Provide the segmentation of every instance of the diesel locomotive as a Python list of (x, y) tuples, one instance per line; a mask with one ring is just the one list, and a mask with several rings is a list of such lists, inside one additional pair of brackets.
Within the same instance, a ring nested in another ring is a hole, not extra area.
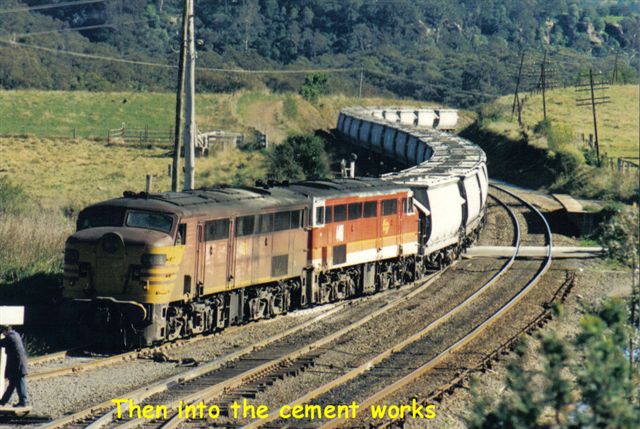
[[(416, 171), (389, 179), (361, 178), (309, 181), (250, 187), (232, 187), (220, 186), (189, 191), (148, 194), (127, 192), (121, 197), (89, 206), (79, 213), (76, 233), (69, 237), (65, 245), (63, 294), (79, 323), (96, 338), (106, 340), (110, 345), (130, 348), (156, 344), (223, 328), (227, 326), (279, 315), (292, 310), (372, 293), (401, 285), (423, 276), (430, 269), (450, 262), (477, 237), (483, 221), (488, 179), (483, 158), (471, 167), (451, 174), (435, 171), (428, 183), (415, 180)], [(420, 137), (414, 144), (426, 159), (438, 158), (437, 146)], [(350, 115), (349, 124), (357, 117), (364, 123), (371, 118), (359, 111)], [(342, 113), (338, 129), (345, 128), (347, 113)], [(372, 145), (370, 134), (366, 145)]]

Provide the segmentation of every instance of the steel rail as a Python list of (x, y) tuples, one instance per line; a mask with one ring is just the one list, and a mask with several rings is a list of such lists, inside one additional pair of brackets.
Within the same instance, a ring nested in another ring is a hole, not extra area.
[(69, 356), (73, 352), (88, 347), (87, 345), (83, 345), (64, 350), (39, 356), (29, 357), (29, 366), (37, 366), (45, 364), (54, 361), (63, 359)]
[[(298, 348), (284, 355), (271, 360), (222, 382), (207, 387), (185, 397), (180, 398), (166, 405), (168, 409), (175, 409), (179, 403), (188, 404), (201, 401), (206, 402), (211, 398), (231, 389), (238, 387), (260, 376), (291, 363), (305, 354), (322, 347), (349, 333), (363, 325), (397, 307), (401, 304), (427, 290), (448, 268), (448, 267), (421, 280), (419, 285), (408, 293), (398, 297), (374, 311), (343, 328), (304, 346)], [(160, 426), (164, 429), (169, 429), (177, 427), (183, 421), (175, 414)], [(141, 419), (134, 419), (117, 427), (121, 429), (131, 429), (137, 427), (141, 424)]]
[[(194, 344), (212, 336), (203, 334), (191, 338), (181, 339), (168, 343), (157, 346), (149, 347), (105, 357), (94, 358), (86, 357), (92, 360), (60, 367), (34, 372), (27, 375), (27, 381), (35, 381), (58, 377), (85, 372), (116, 364), (125, 361), (148, 357), (155, 353)], [(72, 351), (80, 349), (80, 347), (29, 360), (31, 364), (39, 365), (56, 360), (67, 358)], [(243, 324), (225, 329), (225, 333), (232, 332), (243, 327)]]
[[(350, 305), (352, 301), (344, 301), (332, 309), (309, 320), (270, 337), (253, 344), (233, 353), (214, 360), (194, 369), (168, 378), (140, 388), (121, 396), (138, 403), (154, 395), (167, 391), (172, 385), (186, 383), (196, 378), (219, 369), (230, 362), (238, 360), (251, 353), (264, 348), (290, 335), (300, 331), (318, 322)], [(81, 420), (89, 418), (108, 409), (112, 409), (87, 426), (87, 428), (96, 429), (101, 428), (113, 422), (116, 410), (112, 401), (108, 400), (42, 426), (41, 429), (57, 429)], [(373, 314), (381, 314), (399, 305), (407, 299), (424, 291), (447, 270), (445, 269), (421, 280), (418, 286), (406, 293), (399, 296), (364, 318), (369, 320)], [(136, 423), (141, 423), (135, 419), (124, 424), (126, 425)], [(127, 408), (126, 404), (121, 407), (124, 412)]]
[[(439, 318), (431, 322), (418, 332), (378, 354), (366, 362), (337, 378), (311, 391), (287, 404), (292, 407), (308, 403), (312, 400), (353, 379), (363, 374), (389, 357), (421, 339), (437, 327), (443, 324), (485, 292), (500, 278), (509, 270), (517, 258), (521, 243), (521, 234), (520, 225), (513, 210), (505, 203), (495, 196), (489, 195), (506, 210), (510, 217), (514, 226), (515, 233), (513, 241), (515, 250), (509, 259), (501, 266), (499, 270), (476, 291)], [(278, 419), (278, 413), (271, 413), (266, 418), (254, 420), (245, 425), (240, 429), (255, 429), (263, 426)]]
[[(359, 404), (361, 408), (367, 409), (418, 379), (433, 369), (452, 354), (476, 338), (504, 314), (523, 299), (548, 269), (551, 263), (552, 235), (551, 230), (547, 221), (540, 211), (527, 201), (516, 194), (501, 187), (491, 184), (490, 186), (503, 192), (518, 200), (537, 214), (542, 220), (545, 226), (545, 239), (548, 250), (545, 260), (532, 279), (514, 296), (497, 310), (494, 314), (471, 330), (463, 337), (436, 356), (415, 370), (370, 396)], [(321, 425), (318, 429), (336, 429), (346, 422), (342, 419), (333, 419)]]
[[(213, 371), (232, 361), (240, 358), (244, 355), (267, 346), (297, 331), (305, 328), (341, 310), (349, 302), (345, 302), (301, 324), (246, 347), (233, 353), (223, 356), (196, 368), (167, 378), (163, 380), (147, 385), (121, 396), (139, 402), (155, 394), (160, 393), (168, 389), (171, 384), (186, 382), (202, 375), (207, 372)], [(98, 404), (48, 423), (40, 427), (43, 429), (57, 429), (84, 419), (89, 418), (102, 411), (113, 407), (113, 402), (109, 400)], [(230, 332), (228, 329), (223, 332)], [(237, 326), (236, 329), (243, 327)]]

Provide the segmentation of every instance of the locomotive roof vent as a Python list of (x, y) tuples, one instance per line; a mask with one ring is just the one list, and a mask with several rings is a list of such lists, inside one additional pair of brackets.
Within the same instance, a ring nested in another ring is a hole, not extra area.
[(144, 192), (139, 192), (137, 193), (133, 191), (124, 191), (123, 193), (123, 197), (126, 198), (141, 198), (148, 199), (149, 197), (149, 193), (142, 191)]

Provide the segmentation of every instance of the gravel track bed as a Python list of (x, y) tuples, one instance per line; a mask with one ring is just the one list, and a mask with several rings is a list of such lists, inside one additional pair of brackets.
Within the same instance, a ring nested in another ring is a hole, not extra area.
[[(414, 334), (461, 302), (488, 280), (504, 262), (489, 259), (462, 261), (451, 268), (422, 295), (380, 318), (367, 323), (355, 331), (343, 337), (327, 349), (325, 353), (314, 359), (314, 367), (303, 372), (295, 377), (290, 377), (277, 382), (266, 390), (259, 393), (253, 402), (257, 404), (267, 404), (272, 411), (306, 392), (327, 382), (360, 365), (394, 344)], [(228, 403), (224, 396), (212, 402), (218, 405)], [(222, 425), (229, 421), (224, 418), (218, 418), (215, 423)], [(203, 422), (197, 421), (183, 426), (196, 427)]]
[[(159, 363), (148, 360), (135, 360), (85, 373), (29, 383), (30, 394), (35, 405), (33, 414), (48, 415), (55, 418), (123, 394), (149, 383), (183, 372), (186, 368), (170, 363)], [(254, 339), (272, 335), (311, 318), (330, 306), (300, 311), (268, 321), (246, 325), (242, 329), (227, 333), (223, 332), (191, 345), (186, 345), (166, 352), (174, 359), (192, 358), (201, 362), (208, 361), (251, 344)], [(433, 309), (438, 309), (458, 295), (454, 291), (463, 289), (465, 284), (477, 284), (479, 276), (489, 277), (500, 263), (498, 261), (477, 260), (461, 262), (444, 281), (440, 280), (429, 289), (430, 297), (415, 297), (408, 307), (422, 306), (428, 300)], [(511, 222), (505, 211), (495, 203), (488, 213), (488, 220), (496, 226), (482, 235), (481, 242), (506, 245), (505, 238), (511, 241), (513, 237)], [(368, 344), (389, 344), (380, 334), (381, 328), (367, 324), (368, 335), (357, 335), (349, 341), (363, 348)], [(400, 327), (414, 326), (414, 331), (424, 324), (417, 327), (413, 317), (402, 316), (403, 312), (398, 311), (395, 317), (391, 318), (383, 329), (396, 333), (404, 331)], [(360, 307), (359, 301), (369, 302), (375, 308), (374, 301), (391, 299), (393, 292), (386, 296), (380, 295), (362, 300), (354, 300), (352, 308)], [(300, 333), (293, 342), (308, 341), (312, 333)], [(39, 372), (50, 365), (64, 366), (64, 360), (37, 366)], [(344, 356), (349, 352), (335, 351), (334, 355)], [(332, 328), (318, 330), (319, 336), (323, 332), (328, 333)], [(325, 367), (335, 367), (336, 363), (328, 362)], [(368, 310), (357, 308), (359, 313), (366, 314)], [(361, 360), (365, 359), (370, 354), (362, 354)], [(420, 321), (429, 320), (426, 314)], [(334, 356), (332, 361), (341, 362)], [(408, 311), (406, 305), (402, 311)], [(432, 317), (436, 317), (432, 309)]]
[[(266, 356), (271, 357), (276, 356), (284, 350), (296, 349), (307, 343), (312, 342), (356, 321), (390, 301), (396, 298), (396, 291), (389, 292), (351, 301), (344, 309), (331, 318), (325, 319), (301, 331), (288, 336), (262, 349), (256, 351), (247, 356), (248, 360), (256, 360), (256, 366), (263, 362), (258, 361)], [(311, 317), (316, 315), (317, 311), (312, 312), (306, 311), (309, 315), (306, 319), (285, 325), (281, 325), (267, 333), (251, 332), (244, 330), (239, 334), (245, 343), (232, 343), (232, 349), (244, 347), (253, 343), (255, 339), (273, 335), (290, 327), (301, 323)], [(164, 404), (181, 398), (191, 387), (188, 382), (183, 385), (175, 386), (167, 391), (151, 397), (144, 401), (143, 404)], [(273, 325), (287, 317), (272, 320)], [(129, 385), (126, 391), (132, 390), (134, 386)], [(199, 379), (194, 379), (195, 384), (199, 384)], [(202, 347), (204, 342), (200, 342), (197, 346)], [(224, 367), (215, 373), (226, 370)], [(299, 314), (292, 313), (289, 317)], [(259, 322), (256, 327), (263, 325)], [(404, 287), (403, 291), (409, 289)], [(110, 395), (107, 399), (114, 396)]]
[[(142, 386), (189, 369), (169, 362), (159, 363), (149, 359), (140, 359), (119, 363), (87, 372), (31, 382), (28, 386), (31, 401), (34, 405), (33, 414), (45, 415), (55, 418), (119, 396)], [(206, 339), (171, 350), (167, 352), (171, 358), (180, 359), (190, 357), (199, 362), (209, 361), (251, 344), (255, 339), (271, 336), (314, 317), (321, 312), (330, 309), (332, 304), (292, 313), (275, 319), (248, 324), (238, 329), (215, 334)]]
[[(513, 285), (524, 285), (533, 275), (540, 263), (529, 261), (520, 261), (499, 281), (483, 294), (479, 296), (469, 308), (459, 313), (417, 342), (410, 345), (400, 353), (394, 354), (371, 370), (318, 398), (313, 400), (313, 404), (325, 405), (332, 404), (348, 404), (352, 401), (361, 401), (373, 393), (403, 376), (432, 358), (492, 314), (516, 292)], [(387, 333), (384, 325), (375, 333), (380, 339), (374, 343), (347, 343), (341, 354), (327, 354), (326, 359), (329, 363), (323, 365), (319, 359), (315, 369), (308, 370), (297, 377), (282, 380), (256, 398), (256, 403), (268, 403), (271, 409), (275, 409), (340, 376), (349, 370), (362, 364), (394, 343), (428, 325), (429, 321), (425, 320), (408, 335), (400, 336)], [(304, 420), (296, 420), (296, 427), (313, 424)], [(478, 287), (491, 276), (492, 272), (483, 281), (477, 280)], [(452, 308), (455, 303), (447, 304), (446, 309)], [(320, 420), (314, 420), (313, 425), (320, 425)], [(286, 422), (274, 422), (275, 427)], [(434, 319), (447, 311), (443, 309)], [(341, 360), (340, 364), (335, 362)]]
[(499, 204), (492, 198), (488, 198), (487, 203), (486, 221), (479, 238), (477, 244), (482, 246), (501, 245), (512, 245), (514, 240), (515, 232), (511, 218), (506, 209)]
[(58, 360), (35, 365), (33, 366), (30, 365), (30, 369), (29, 374), (31, 375), (44, 372), (51, 371), (51, 370), (75, 366), (100, 359), (100, 357), (97, 357), (80, 355), (78, 356), (68, 356), (64, 358)]
[[(471, 342), (426, 377), (416, 381), (389, 399), (387, 403), (405, 403), (413, 397), (420, 398), (426, 397), (436, 388), (447, 383), (463, 370), (476, 365), (481, 362), (482, 358), (493, 351), (523, 328), (543, 310), (542, 304), (550, 300), (557, 289), (561, 286), (565, 279), (566, 271), (561, 269), (555, 270), (553, 265), (540, 282), (526, 297), (484, 333), (482, 337)], [(447, 427), (447, 408), (436, 406), (436, 419), (429, 422), (429, 427)], [(405, 428), (423, 428), (425, 423), (418, 419), (409, 419), (405, 424)]]

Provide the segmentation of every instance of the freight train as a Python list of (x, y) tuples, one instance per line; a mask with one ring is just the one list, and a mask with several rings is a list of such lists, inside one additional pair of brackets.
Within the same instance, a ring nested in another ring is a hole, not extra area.
[(447, 264), (477, 237), (483, 222), (488, 180), (483, 153), (478, 147), (462, 139), (419, 127), (420, 110), (412, 111), (416, 122), (405, 125), (360, 108), (341, 112), (337, 129), (350, 142), (417, 166), (383, 178), (347, 178), (239, 187), (221, 186), (190, 191), (151, 194), (126, 192), (123, 197), (91, 205), (79, 213), (76, 231), (65, 244), (63, 294), (80, 323), (88, 332), (113, 346), (130, 348), (151, 345), (221, 329), (227, 326), (275, 316), (297, 309), (336, 301), (396, 287), (422, 277), (429, 269)]

